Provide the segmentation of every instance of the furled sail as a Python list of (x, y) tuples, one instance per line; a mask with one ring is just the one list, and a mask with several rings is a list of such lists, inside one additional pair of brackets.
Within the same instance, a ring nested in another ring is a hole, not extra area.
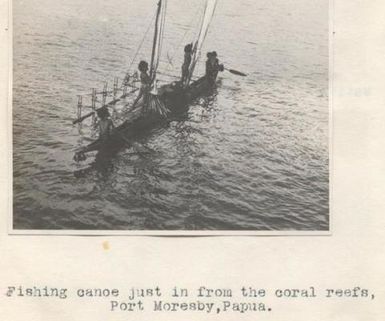
[(194, 70), (201, 53), (201, 49), (208, 32), (209, 26), (213, 17), (217, 4), (217, 0), (206, 0), (206, 3), (203, 17), (197, 41), (195, 42), (193, 50), (193, 55), (189, 70), (189, 75), (187, 81), (187, 85), (188, 85), (193, 75)]
[(158, 5), (155, 24), (154, 33), (153, 45), (151, 57), (150, 74), (151, 82), (151, 90), (146, 108), (150, 112), (156, 113), (162, 116), (166, 116), (169, 111), (162, 102), (157, 95), (157, 71), (159, 64), (162, 48), (164, 33), (165, 24), (166, 10), (167, 0), (159, 0)]
[(152, 87), (156, 89), (156, 75), (159, 64), (162, 48), (164, 33), (165, 22), (166, 12), (167, 0), (159, 0), (155, 24), (154, 36), (153, 43), (150, 68), (150, 76), (152, 83)]

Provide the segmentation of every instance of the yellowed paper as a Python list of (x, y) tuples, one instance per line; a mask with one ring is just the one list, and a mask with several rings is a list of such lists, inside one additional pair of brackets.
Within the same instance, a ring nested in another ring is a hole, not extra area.
[[(384, 237), (383, 192), (384, 187), (383, 108), (383, 20), (384, 4), (380, 1), (334, 1), (329, 12), (332, 22), (332, 34), (330, 54), (331, 66), (331, 165), (330, 169), (331, 213), (331, 232), (318, 235), (311, 233), (290, 233), (278, 236), (153, 237), (147, 236), (124, 236), (16, 235), (9, 229), (12, 204), (12, 118), (10, 80), (12, 76), (11, 20), (8, 1), (2, 0), (1, 5), (1, 107), (1, 139), (3, 150), (1, 157), (1, 180), (0, 289), (0, 319), (5, 321), (32, 320), (218, 320), (332, 320), (378, 321), (384, 318)], [(147, 297), (130, 299), (131, 289), (150, 289)], [(253, 299), (242, 295), (242, 287), (262, 291)], [(105, 296), (84, 297), (87, 289), (101, 289)], [(175, 287), (188, 290), (188, 297), (171, 297)], [(212, 311), (208, 305), (201, 311), (195, 311), (189, 303), (213, 304)], [(146, 310), (140, 311), (137, 304), (131, 312), (129, 303), (136, 303), (141, 299)], [(155, 311), (159, 300), (166, 304), (161, 311)], [(180, 303), (173, 312), (167, 303)], [(162, 297), (156, 297), (156, 287), (162, 292)], [(198, 298), (199, 289), (206, 295)], [(180, 305), (187, 302), (186, 312)], [(253, 307), (243, 303), (257, 303)], [(208, 298), (206, 289), (212, 289)]]

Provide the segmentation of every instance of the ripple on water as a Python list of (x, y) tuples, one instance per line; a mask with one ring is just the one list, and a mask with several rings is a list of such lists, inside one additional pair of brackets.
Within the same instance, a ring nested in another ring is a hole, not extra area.
[[(87, 140), (78, 137), (78, 130), (70, 124), (76, 114), (77, 94), (90, 92), (91, 88), (102, 88), (105, 79), (112, 85), (114, 76), (123, 78), (149, 21), (153, 1), (144, 0), (141, 6), (128, 6), (127, 1), (116, 0), (112, 3), (98, 0), (89, 8), (82, 2), (70, 0), (54, 5), (47, 0), (43, 0), (44, 5), (37, 7), (28, 2), (15, 2), (13, 126), (14, 154), (14, 227), (25, 229), (68, 229), (91, 230), (95, 229), (246, 230), (328, 230), (328, 70), (327, 7), (314, 11), (315, 5), (307, 2), (295, 7), (297, 14), (310, 19), (292, 19), (287, 14), (288, 4), (243, 0), (237, 3), (236, 15), (231, 1), (219, 4), (203, 51), (216, 50), (226, 66), (248, 73), (247, 77), (238, 77), (226, 72), (221, 74), (217, 92), (196, 102), (185, 115), (145, 137), (141, 142), (153, 151), (143, 156), (130, 149), (123, 149), (109, 160), (77, 165), (72, 159), (74, 149)], [(170, 55), (176, 53), (171, 63), (161, 60), (160, 68), (178, 76), (183, 51), (174, 51), (189, 24), (189, 18), (179, 13), (194, 10), (192, 2), (182, 2), (169, 8), (172, 19), (168, 25), (163, 50)], [(145, 42), (139, 55), (141, 60), (151, 49), (151, 40)], [(204, 72), (204, 63), (197, 66), (197, 74)], [(258, 12), (258, 19), (245, 18)], [(239, 34), (245, 35), (244, 41), (239, 41)]]

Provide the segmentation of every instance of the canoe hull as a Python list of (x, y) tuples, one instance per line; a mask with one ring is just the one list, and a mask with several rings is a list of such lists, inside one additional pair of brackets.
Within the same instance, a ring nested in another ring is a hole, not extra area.
[(210, 84), (205, 77), (201, 77), (186, 88), (183, 88), (179, 82), (165, 85), (159, 88), (159, 98), (170, 111), (169, 115), (166, 118), (156, 114), (144, 114), (137, 109), (131, 113), (126, 121), (115, 129), (111, 135), (107, 140), (103, 141), (99, 139), (80, 149), (77, 153), (84, 153), (94, 151), (113, 152), (125, 146), (129, 146), (133, 142), (145, 136), (151, 130), (164, 125), (177, 116), (186, 112), (190, 103), (199, 97), (210, 93), (216, 84)]

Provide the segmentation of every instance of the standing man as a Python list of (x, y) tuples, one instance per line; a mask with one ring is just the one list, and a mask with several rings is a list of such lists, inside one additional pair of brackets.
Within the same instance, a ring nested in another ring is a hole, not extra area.
[(134, 109), (137, 104), (142, 97), (143, 97), (143, 104), (146, 105), (148, 104), (150, 88), (151, 84), (151, 79), (149, 75), (148, 74), (148, 63), (143, 60), (139, 62), (138, 68), (140, 72), (140, 77), (141, 85), (139, 93), (133, 104), (132, 109)]
[(193, 44), (191, 43), (189, 44), (187, 44), (184, 48), (184, 61), (182, 67), (182, 75), (181, 79), (182, 85), (184, 85), (188, 77), (190, 64), (191, 64), (192, 56), (192, 50)]

